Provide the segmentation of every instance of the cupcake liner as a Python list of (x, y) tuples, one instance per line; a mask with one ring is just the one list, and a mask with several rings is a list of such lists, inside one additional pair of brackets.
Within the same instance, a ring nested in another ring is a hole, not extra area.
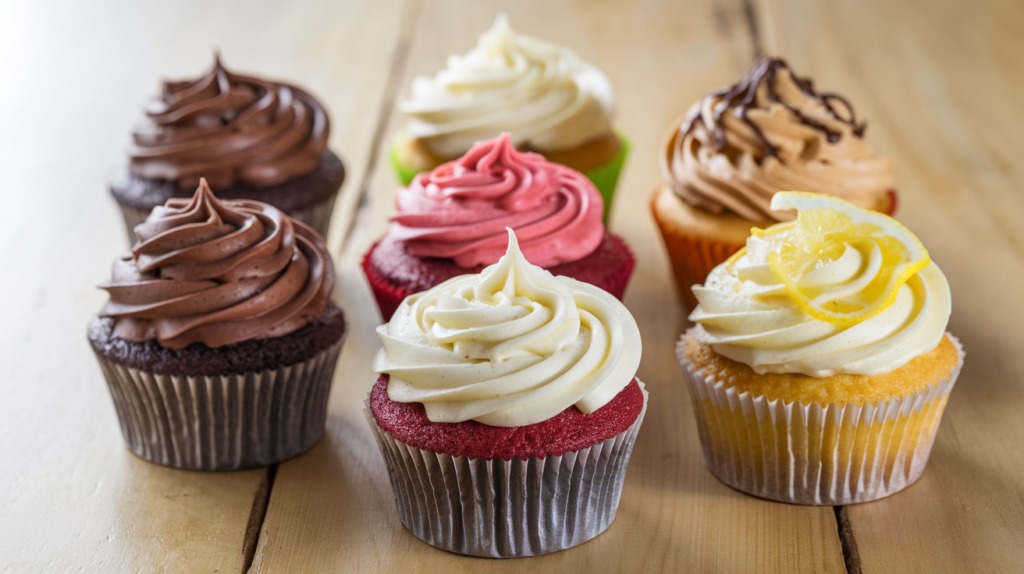
[(711, 270), (726, 260), (744, 246), (744, 243), (735, 244), (715, 242), (681, 233), (664, 225), (656, 219), (666, 246), (679, 295), (689, 309), (695, 309), (697, 302), (691, 288), (694, 284), (703, 284)]
[[(335, 192), (327, 198), (308, 207), (286, 212), (290, 216), (311, 226), (323, 237), (327, 235), (337, 193)], [(137, 239), (133, 229), (138, 225), (145, 222), (153, 208), (139, 208), (119, 203), (122, 215), (126, 228), (130, 246), (134, 246)]]
[(96, 354), (109, 387), (124, 437), (132, 452), (150, 462), (182, 469), (215, 471), (245, 469), (273, 464), (301, 454), (313, 446), (323, 436), (329, 390), (338, 356), (344, 341), (344, 335), (338, 342), (305, 361), (271, 370), (214, 376), (192, 376), (154, 373), (131, 368)]
[(566, 549), (592, 539), (607, 529), (615, 517), (632, 448), (647, 407), (648, 393), (640, 382), (645, 404), (635, 422), (625, 431), (590, 447), (544, 458), (483, 460), (435, 453), (410, 446), (396, 439), (377, 424), (366, 400), (364, 412), (387, 466), (401, 522), (413, 535), (432, 546), (455, 553), (482, 557), (505, 558), (539, 555)]
[[(620, 142), (620, 150), (614, 158), (605, 164), (597, 168), (582, 172), (595, 185), (602, 196), (604, 203), (604, 213), (603, 222), (607, 223), (614, 194), (621, 171), (631, 146), (630, 142), (622, 133), (615, 132)], [(389, 161), (401, 185), (406, 186), (410, 185), (414, 177), (422, 171), (410, 166), (403, 164), (399, 158), (398, 149), (399, 144), (395, 143), (390, 148), (388, 154)]]
[(962, 367), (964, 352), (958, 340), (947, 333), (957, 350), (959, 361), (947, 378), (912, 395), (862, 406), (832, 403), (826, 405), (791, 403), (752, 396), (749, 392), (740, 392), (694, 368), (685, 355), (685, 343), (680, 341), (676, 352), (692, 398), (707, 468), (724, 484), (751, 495), (784, 502), (811, 505), (841, 505), (871, 501), (893, 494), (914, 483), (924, 470), (947, 399)]
[[(361, 265), (367, 279), (384, 321), (389, 320), (405, 298), (417, 292), (406, 287), (394, 284), (371, 264), (370, 257), (377, 246), (376, 242), (364, 256)], [(598, 283), (587, 281), (604, 290), (621, 301), (635, 265), (633, 254), (621, 239), (616, 236), (612, 236), (625, 250), (629, 257), (628, 262), (615, 269), (613, 273), (602, 282)]]

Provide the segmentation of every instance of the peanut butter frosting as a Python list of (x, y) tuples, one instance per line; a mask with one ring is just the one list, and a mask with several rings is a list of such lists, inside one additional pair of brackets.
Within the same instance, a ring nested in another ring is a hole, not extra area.
[(99, 286), (111, 296), (99, 316), (115, 318), (114, 335), (130, 341), (157, 340), (163, 347), (178, 349), (197, 342), (213, 348), (241, 341), (281, 336), (305, 326), (327, 307), (335, 279), (333, 265), (322, 238), (311, 228), (267, 204), (250, 200), (222, 201), (214, 197), (205, 179), (201, 179), (197, 190), (191, 199), (171, 199), (163, 206), (156, 207), (145, 223), (134, 228), (139, 240), (131, 256), (114, 262), (112, 281)]
[(773, 212), (769, 207), (772, 196), (778, 191), (799, 190), (833, 195), (863, 208), (876, 209), (883, 205), (888, 191), (894, 187), (890, 160), (875, 155), (863, 140), (866, 124), (858, 121), (850, 103), (840, 95), (815, 92), (811, 80), (794, 75), (784, 60), (776, 58), (759, 58), (742, 80), (731, 86), (713, 90), (692, 106), (685, 116), (676, 122), (664, 141), (660, 161), (663, 178), (683, 201), (713, 213), (732, 212), (751, 221), (792, 219), (792, 214)]
[(129, 149), (131, 173), (141, 177), (174, 181), (181, 189), (195, 187), (203, 175), (214, 188), (223, 189), (239, 183), (262, 187), (275, 185), (313, 171), (327, 148), (329, 122), (325, 111), (313, 97), (295, 86), (232, 73), (224, 68), (218, 56), (211, 71), (197, 80), (164, 82), (162, 97), (146, 108), (146, 119), (133, 131), (133, 144)]

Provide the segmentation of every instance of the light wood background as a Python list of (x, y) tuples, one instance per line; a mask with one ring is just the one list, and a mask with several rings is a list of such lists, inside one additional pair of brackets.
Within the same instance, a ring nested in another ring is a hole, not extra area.
[[(0, 572), (453, 572), (534, 570), (540, 572), (1019, 572), (1024, 562), (1024, 304), (1017, 294), (1024, 283), (1024, 105), (1024, 4), (1011, 0), (815, 0), (473, 1), (391, 0), (105, 3), (0, 0), (0, 268)], [(615, 124), (634, 144), (621, 181), (610, 226), (633, 246), (639, 262), (625, 300), (641, 327), (645, 350), (639, 374), (652, 393), (648, 414), (637, 442), (616, 522), (596, 540), (553, 556), (492, 562), (448, 554), (421, 543), (400, 526), (384, 466), (360, 409), (373, 380), (368, 362), (379, 345), (372, 329), (381, 321), (357, 263), (386, 227), (396, 183), (384, 156), (391, 135), (402, 125), (393, 108), (414, 75), (436, 72), (450, 53), (468, 50), (502, 8), (516, 30), (568, 45), (609, 73), (619, 98)], [(898, 217), (920, 236), (950, 280), (955, 302), (950, 328), (967, 347), (968, 360), (944, 417), (928, 468), (918, 485), (882, 501), (836, 509), (787, 506), (744, 496), (720, 484), (704, 468), (688, 397), (671, 350), (687, 319), (673, 291), (661, 243), (647, 210), (647, 199), (660, 180), (654, 152), (666, 126), (706, 90), (735, 80), (757, 52), (779, 53), (824, 89), (846, 94), (869, 123), (867, 138), (877, 150), (893, 158), (902, 202)], [(112, 259), (127, 251), (116, 206), (104, 188), (110, 166), (121, 160), (128, 132), (161, 78), (194, 76), (209, 67), (216, 46), (230, 68), (302, 83), (325, 104), (332, 117), (331, 147), (345, 160), (348, 174), (328, 240), (339, 264), (337, 298), (348, 314), (351, 330), (335, 378), (325, 439), (309, 453), (275, 468), (220, 474), (175, 471), (142, 462), (124, 447), (103, 379), (85, 339), (85, 325), (105, 299), (94, 286), (107, 278)]]

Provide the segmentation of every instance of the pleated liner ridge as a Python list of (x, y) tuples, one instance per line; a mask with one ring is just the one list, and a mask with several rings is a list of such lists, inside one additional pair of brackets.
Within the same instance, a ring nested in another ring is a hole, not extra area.
[(960, 359), (948, 378), (906, 397), (859, 406), (852, 404), (804, 405), (795, 401), (790, 404), (738, 392), (693, 367), (685, 355), (685, 342), (679, 341), (677, 355), (690, 391), (707, 468), (724, 484), (746, 493), (763, 498), (806, 505), (841, 505), (871, 501), (893, 494), (913, 484), (924, 471), (947, 399), (962, 367), (964, 353), (958, 340), (947, 333), (957, 350)]
[(544, 458), (484, 460), (436, 453), (412, 447), (396, 439), (377, 424), (366, 401), (364, 412), (386, 463), (402, 524), (416, 537), (435, 547), (455, 553), (482, 557), (505, 558), (539, 555), (566, 549), (592, 539), (607, 529), (615, 517), (632, 448), (647, 407), (648, 394), (641, 382), (645, 403), (636, 421), (625, 431), (590, 447)]
[(124, 366), (97, 355), (110, 390), (125, 440), (135, 454), (150, 462), (182, 469), (215, 471), (245, 469), (273, 464), (301, 454), (313, 446), (323, 436), (330, 385), (345, 336), (339, 341), (308, 360), (271, 370), (215, 376), (190, 376), (152, 373)]
[[(289, 216), (305, 223), (318, 232), (322, 237), (326, 238), (337, 194), (333, 193), (327, 198), (308, 207), (287, 212)], [(153, 209), (138, 208), (124, 204), (119, 204), (126, 227), (130, 246), (134, 246), (137, 239), (133, 229), (138, 225), (144, 222)]]

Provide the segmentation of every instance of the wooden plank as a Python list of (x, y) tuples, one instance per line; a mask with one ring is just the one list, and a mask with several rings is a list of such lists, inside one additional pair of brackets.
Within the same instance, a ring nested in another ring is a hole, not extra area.
[[(443, 553), (417, 540), (400, 526), (384, 465), (362, 414), (362, 403), (375, 378), (368, 366), (379, 345), (372, 330), (381, 321), (358, 265), (362, 254), (385, 232), (396, 182), (384, 159), (387, 139), (374, 152), (380, 155), (352, 236), (341, 254), (339, 297), (353, 322), (331, 397), (328, 437), (308, 455), (280, 465), (253, 567), (253, 572), (379, 571), (438, 572), (486, 568), (490, 571), (687, 571), (842, 572), (843, 562), (832, 508), (808, 508), (772, 503), (739, 494), (718, 483), (704, 467), (689, 401), (673, 352), (674, 341), (685, 327), (685, 318), (675, 297), (662, 245), (648, 212), (647, 201), (660, 179), (654, 152), (665, 128), (707, 89), (734, 80), (747, 66), (752, 50), (742, 4), (648, 1), (625, 7), (612, 3), (520, 2), (505, 6), (514, 29), (571, 46), (584, 58), (599, 64), (611, 77), (619, 100), (616, 125), (633, 140), (634, 150), (619, 187), (611, 228), (624, 236), (637, 254), (639, 265), (625, 300), (640, 324), (646, 351), (639, 375), (651, 389), (651, 404), (633, 456), (617, 518), (606, 534), (577, 548), (539, 558), (494, 562)], [(400, 84), (404, 91), (413, 75), (434, 73), (449, 53), (464, 52), (495, 17), (497, 2), (425, 2), (418, 19), (407, 69)], [(403, 123), (394, 114), (386, 123), (389, 138)]]
[(881, 152), (893, 158), (902, 205), (897, 216), (919, 235), (951, 283), (954, 305), (949, 330), (961, 338), (967, 352), (966, 365), (948, 404), (926, 472), (916, 485), (887, 499), (846, 508), (864, 572), (1018, 572), (1024, 559), (1024, 453), (1019, 445), (1024, 429), (1024, 365), (1020, 360), (1024, 347), (1024, 302), (1014, 295), (1024, 276), (1024, 175), (1017, 156), (1024, 147), (1024, 111), (1017, 96), (1024, 87), (1024, 4), (1000, 0), (970, 2), (937, 1), (924, 6), (909, 1), (867, 0), (859, 2), (821, 3), (808, 0), (769, 0), (762, 4), (779, 52), (820, 87), (847, 95), (870, 125), (866, 137)]
[[(394, 40), (388, 3), (299, 1), (259, 7), (247, 2), (211, 3), (196, 0), (158, 5), (4, 3), (0, 8), (0, 65), (4, 78), (0, 98), (0, 161), (4, 174), (5, 223), (0, 228), (4, 280), (0, 284), (5, 328), (0, 335), (4, 371), (0, 379), (0, 434), (4, 435), (0, 478), (0, 570), (15, 572), (152, 572), (157, 571), (240, 572), (252, 555), (267, 494), (267, 469), (230, 473), (192, 473), (163, 468), (137, 459), (124, 446), (105, 384), (84, 334), (88, 320), (101, 308), (106, 296), (94, 286), (108, 279), (112, 260), (127, 251), (121, 218), (104, 185), (112, 162), (122, 159), (130, 128), (163, 77), (192, 77), (210, 66), (212, 48), (219, 47), (228, 67), (301, 83), (322, 100), (332, 116), (331, 146), (346, 160), (350, 181), (360, 179), (371, 151), (365, 147), (375, 122), (362, 111), (378, 102)], [(359, 59), (349, 56), (362, 45)], [(341, 199), (339, 211), (351, 207)]]

